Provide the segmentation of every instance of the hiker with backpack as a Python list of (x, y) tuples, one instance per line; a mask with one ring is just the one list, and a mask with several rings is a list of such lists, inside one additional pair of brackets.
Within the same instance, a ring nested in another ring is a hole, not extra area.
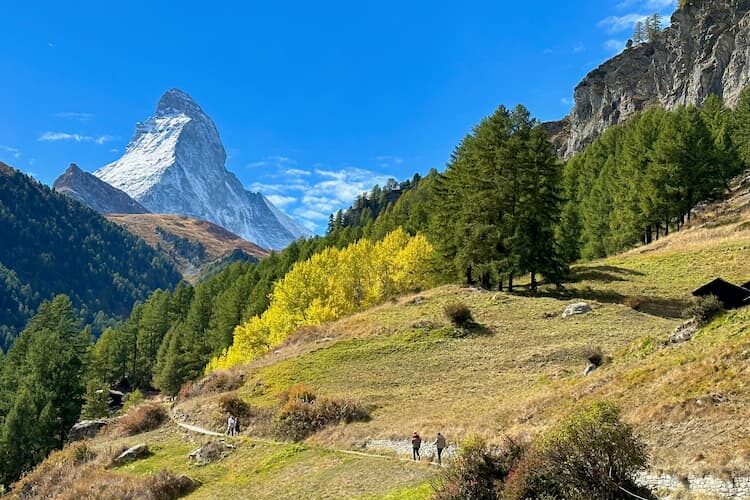
[(420, 451), (422, 440), (418, 433), (414, 432), (411, 438), (411, 442), (413, 451), (413, 460), (417, 461), (420, 460)]

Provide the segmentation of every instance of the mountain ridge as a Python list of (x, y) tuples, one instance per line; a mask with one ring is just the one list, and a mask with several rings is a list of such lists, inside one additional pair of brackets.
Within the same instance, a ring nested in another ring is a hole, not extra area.
[(110, 185), (91, 174), (80, 169), (75, 163), (71, 163), (68, 169), (53, 182), (53, 189), (59, 193), (66, 195), (86, 205), (101, 214), (114, 213), (142, 214), (149, 213), (147, 209), (124, 192)]
[(94, 172), (96, 177), (127, 193), (151, 212), (194, 216), (215, 223), (262, 247), (280, 250), (299, 237), (311, 236), (311, 232), (281, 212), (264, 195), (246, 190), (237, 177), (226, 169), (226, 154), (215, 124), (188, 94), (178, 89), (171, 89), (160, 98), (154, 116), (137, 124), (135, 133), (122, 157)]

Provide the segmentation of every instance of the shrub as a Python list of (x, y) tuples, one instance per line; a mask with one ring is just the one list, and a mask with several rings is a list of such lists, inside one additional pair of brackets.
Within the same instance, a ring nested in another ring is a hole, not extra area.
[(469, 307), (463, 303), (457, 302), (444, 305), (444, 314), (454, 326), (462, 328), (470, 325), (473, 321), (472, 313)]
[(696, 298), (688, 308), (684, 312), (685, 317), (690, 318), (695, 318), (702, 324), (708, 323), (717, 315), (724, 310), (724, 305), (716, 296), (710, 295), (709, 296)]
[(81, 443), (77, 443), (72, 446), (73, 450), (73, 462), (76, 466), (90, 461), (96, 458), (97, 454), (85, 441)]
[(597, 403), (586, 410), (571, 416), (540, 439), (512, 471), (505, 487), (504, 498), (511, 500), (520, 500), (539, 497), (544, 494), (556, 498), (582, 499), (587, 498), (619, 499), (632, 498), (620, 488), (625, 488), (642, 496), (651, 495), (635, 485), (634, 478), (637, 473), (645, 469), (648, 463), (648, 456), (644, 445), (634, 435), (631, 427), (620, 420), (620, 413), (617, 407), (608, 403)]
[(197, 381), (191, 381), (184, 383), (177, 396), (181, 399), (185, 399), (199, 396), (205, 394), (219, 393), (233, 391), (239, 389), (244, 383), (245, 374), (237, 370), (225, 370), (214, 372), (207, 376)]
[(164, 470), (146, 479), (146, 486), (156, 500), (173, 500), (184, 496), (196, 489), (199, 485), (196, 481), (184, 475), (178, 475), (170, 471)]
[(584, 357), (588, 362), (596, 367), (600, 367), (605, 361), (605, 357), (601, 348), (597, 347), (590, 346), (584, 349)]
[(369, 414), (358, 401), (346, 398), (331, 398), (323, 397), (319, 398), (305, 386), (294, 386), (288, 391), (286, 400), (276, 414), (275, 431), (279, 437), (296, 441), (300, 441), (328, 426), (356, 421), (364, 421), (369, 418)]
[(253, 414), (251, 406), (233, 393), (231, 394), (223, 394), (219, 399), (218, 404), (222, 411), (228, 414), (245, 419), (249, 419)]
[(131, 410), (119, 420), (119, 427), (125, 434), (130, 436), (153, 430), (159, 427), (168, 420), (168, 414), (165, 408), (160, 405), (153, 403), (145, 403)]
[(638, 295), (636, 296), (631, 296), (624, 299), (623, 304), (628, 307), (636, 311), (641, 311), (644, 305), (647, 303), (648, 299), (643, 296)]
[(301, 400), (310, 403), (316, 399), (316, 395), (312, 388), (304, 384), (295, 384), (285, 391), (281, 393), (280, 397), (283, 404), (291, 400)]
[(121, 409), (122, 414), (126, 414), (132, 409), (142, 404), (144, 400), (144, 395), (139, 389), (135, 389), (135, 390), (127, 394), (122, 410)]
[(437, 500), (490, 499), (498, 498), (503, 482), (511, 470), (523, 455), (525, 448), (514, 440), (507, 438), (503, 447), (494, 450), (490, 449), (482, 439), (474, 437), (469, 439), (461, 444), (461, 453), (443, 473), (439, 480), (433, 485), (435, 492), (433, 499)]

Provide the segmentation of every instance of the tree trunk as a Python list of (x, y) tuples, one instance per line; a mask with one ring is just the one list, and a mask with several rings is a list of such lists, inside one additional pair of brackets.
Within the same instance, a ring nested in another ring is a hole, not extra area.
[(513, 290), (513, 277), (511, 274), (508, 278), (508, 292), (512, 292)]
[(472, 271), (471, 266), (467, 266), (466, 271), (466, 281), (468, 285), (472, 285), (474, 284), (472, 275)]
[(501, 276), (498, 280), (498, 291), (502, 292), (503, 290), (503, 279)]
[(536, 293), (537, 291), (538, 285), (536, 275), (532, 270), (531, 275), (531, 279), (530, 288), (532, 292)]

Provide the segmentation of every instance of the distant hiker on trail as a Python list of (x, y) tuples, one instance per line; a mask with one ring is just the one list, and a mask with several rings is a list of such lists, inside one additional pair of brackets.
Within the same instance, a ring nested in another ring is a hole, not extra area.
[(235, 430), (236, 422), (235, 418), (231, 415), (228, 418), (227, 425), (227, 429), (226, 434), (229, 435), (234, 435)]
[(413, 451), (413, 460), (420, 460), (420, 449), (422, 440), (418, 433), (414, 432), (411, 438), (411, 442)]
[(441, 465), (441, 458), (443, 450), (446, 448), (446, 440), (444, 436), (438, 431), (436, 440), (434, 444), (435, 444), (437, 450), (438, 464)]
[(237, 435), (240, 433), (240, 421), (239, 417), (235, 417), (234, 430), (234, 434)]

